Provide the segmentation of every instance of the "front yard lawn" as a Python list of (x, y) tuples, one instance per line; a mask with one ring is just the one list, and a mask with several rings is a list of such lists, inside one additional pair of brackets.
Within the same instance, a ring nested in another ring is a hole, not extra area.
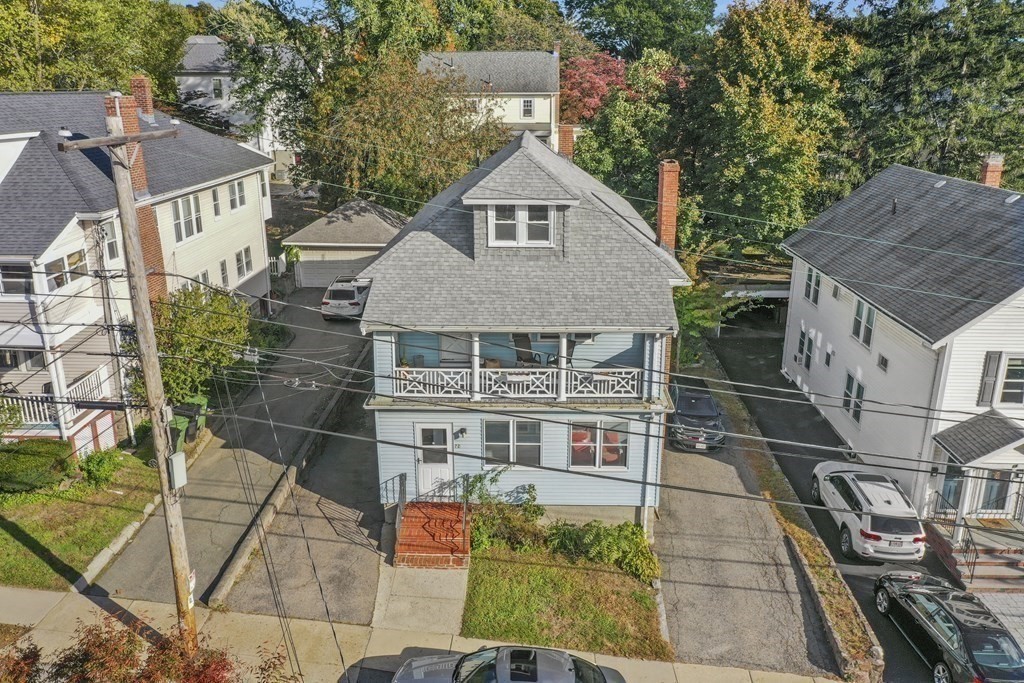
[(128, 523), (139, 520), (143, 509), (159, 490), (157, 470), (148, 467), (142, 459), (125, 453), (123, 467), (116, 472), (110, 484), (100, 487), (79, 483), (67, 491), (59, 492), (54, 487), (30, 493), (0, 494), (0, 583), (38, 589), (66, 590), (79, 576), (96, 554), (110, 543)]
[(473, 553), (462, 628), (463, 637), (496, 640), (646, 659), (672, 660), (672, 647), (662, 638), (654, 590), (613, 566), (582, 561), (573, 562), (563, 556), (543, 550), (515, 552), (498, 547)]

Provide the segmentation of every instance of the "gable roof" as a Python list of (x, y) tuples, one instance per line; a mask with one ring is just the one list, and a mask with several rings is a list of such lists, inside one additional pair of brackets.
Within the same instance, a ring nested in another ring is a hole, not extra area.
[[(677, 329), (671, 285), (689, 281), (676, 259), (656, 244), (654, 232), (625, 200), (525, 131), (479, 166), (428, 202), (360, 276), (373, 279), (363, 318), (365, 329), (412, 328), (433, 329), (494, 329), (559, 330), (618, 329), (666, 331)], [(492, 178), (506, 177), (506, 168), (515, 168), (532, 177), (549, 177), (579, 196), (579, 205), (565, 208), (561, 242), (552, 249), (487, 248), (478, 236), (474, 220), (484, 209), (463, 205), (463, 197), (476, 188), (492, 189)]]
[(409, 220), (407, 216), (365, 200), (357, 199), (344, 204), (283, 240), (282, 245), (365, 245), (384, 246), (397, 235), (399, 231)]
[(456, 72), (465, 76), (468, 92), (475, 93), (485, 90), (500, 93), (523, 93), (554, 94), (559, 92), (559, 56), (555, 53), (543, 51), (454, 51), (450, 52), (430, 52), (422, 55), (418, 63), (419, 71), (440, 74)]
[[(39, 135), (30, 139), (8, 174), (0, 183), (0, 255), (39, 256), (78, 213), (97, 213), (115, 210), (116, 202), (108, 152), (103, 149), (64, 153), (57, 151), (59, 127), (66, 126), (77, 139), (106, 136), (104, 92), (51, 92), (47, 93), (0, 93), (0, 134), (40, 131)], [(178, 137), (143, 143), (150, 195), (170, 193), (264, 167), (272, 162), (269, 158), (230, 139), (207, 132), (183, 122), (173, 127), (165, 113), (156, 112), (153, 125), (143, 123), (143, 130), (179, 129)]]
[(1007, 201), (1017, 194), (1011, 191), (895, 165), (874, 176), (846, 198), (833, 205), (782, 243), (785, 249), (842, 284), (931, 343), (938, 342), (1024, 289), (1024, 201)]
[(204, 72), (229, 74), (232, 70), (233, 66), (226, 56), (226, 43), (216, 36), (208, 35), (194, 35), (186, 38), (185, 51), (180, 68), (183, 72)]
[(933, 439), (956, 459), (960, 464), (966, 464), (997, 451), (1024, 442), (1024, 427), (998, 411), (993, 409), (947, 428), (934, 435)]

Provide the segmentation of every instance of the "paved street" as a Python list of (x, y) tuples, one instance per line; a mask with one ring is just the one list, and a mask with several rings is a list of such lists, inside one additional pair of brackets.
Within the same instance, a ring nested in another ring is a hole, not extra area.
[[(807, 510), (820, 536), (825, 542), (877, 635), (886, 655), (885, 680), (895, 682), (926, 680), (929, 676), (928, 669), (889, 620), (877, 614), (873, 604), (873, 584), (875, 577), (889, 570), (911, 568), (942, 576), (948, 576), (943, 566), (933, 555), (927, 554), (922, 565), (899, 565), (847, 560), (839, 553), (838, 530), (829, 514), (819, 510)], [(735, 381), (763, 384), (781, 388), (793, 388), (781, 374), (782, 339), (776, 336), (752, 336), (748, 334), (741, 336), (725, 336), (713, 342), (713, 346), (729, 377)], [(761, 432), (767, 437), (831, 446), (841, 445), (838, 436), (809, 402), (793, 403), (746, 397), (743, 400), (755, 419)], [(801, 500), (810, 503), (809, 489), (812, 469), (821, 459), (835, 457), (837, 453), (787, 445), (773, 449), (777, 460)], [(790, 399), (798, 395), (786, 394)]]
[[(763, 669), (818, 675), (837, 671), (820, 620), (805, 589), (795, 575), (782, 534), (768, 506), (686, 492), (663, 490), (659, 521), (655, 524), (655, 545), (663, 567), (662, 588), (671, 640), (679, 660), (701, 664)], [(693, 454), (665, 451), (665, 483), (684, 483), (688, 486), (740, 494), (757, 492), (746, 488), (737, 469), (740, 458), (728, 448), (713, 454)]]
[[(240, 437), (235, 435), (234, 424), (213, 420), (214, 441), (190, 468), (183, 506), (185, 528), (191, 565), (196, 572), (196, 599), (204, 602), (249, 524), (256, 507), (265, 499), (282, 471), (270, 425), (252, 422), (239, 423)], [(135, 538), (93, 583), (92, 594), (165, 602), (173, 602), (166, 533), (161, 507), (143, 526)], [(326, 325), (317, 312), (287, 306), (277, 319), (326, 331), (293, 329), (292, 353), (344, 364), (354, 361), (360, 339), (329, 334), (328, 329), (358, 334), (357, 324), (348, 322)], [(296, 424), (312, 424), (331, 395), (329, 391), (296, 392), (279, 381), (265, 385), (267, 399), (275, 420)], [(319, 373), (321, 381), (336, 382), (329, 374), (308, 364), (298, 365), (283, 359), (272, 372), (295, 376)], [(238, 413), (265, 420), (266, 412), (255, 390), (238, 405)], [(286, 461), (307, 436), (304, 432), (278, 430)], [(319, 306), (320, 291), (298, 290), (288, 300), (305, 305)]]

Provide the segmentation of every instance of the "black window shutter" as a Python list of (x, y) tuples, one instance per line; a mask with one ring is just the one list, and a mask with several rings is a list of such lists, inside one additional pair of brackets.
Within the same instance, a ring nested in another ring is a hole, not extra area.
[(977, 406), (992, 406), (994, 394), (997, 381), (997, 375), (1001, 360), (1001, 352), (987, 352), (985, 358), (978, 399)]

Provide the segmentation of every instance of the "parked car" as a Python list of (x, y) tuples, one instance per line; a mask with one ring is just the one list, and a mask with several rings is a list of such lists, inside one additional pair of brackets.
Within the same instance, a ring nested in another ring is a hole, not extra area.
[(626, 683), (620, 672), (608, 667), (599, 666), (564, 651), (535, 647), (502, 646), (482, 649), (464, 655), (454, 654), (419, 657), (407, 660), (392, 679), (392, 683), (508, 683), (519, 681), (542, 683)]
[(725, 437), (721, 411), (708, 388), (678, 384), (673, 384), (670, 391), (675, 410), (670, 419), (670, 439), (672, 446), (680, 450), (695, 451), (717, 450), (725, 444)]
[(361, 316), (368, 294), (370, 283), (366, 280), (358, 280), (351, 277), (340, 276), (329, 285), (322, 299), (321, 312), (324, 320), (349, 318)]
[(827, 506), (840, 531), (840, 550), (845, 557), (899, 562), (920, 561), (925, 553), (925, 534), (916, 510), (898, 483), (886, 474), (880, 473), (868, 466), (830, 460), (821, 462), (814, 468), (811, 483), (811, 498), (815, 504)]
[(958, 590), (944, 579), (915, 572), (890, 572), (879, 577), (875, 584), (875, 607), (880, 614), (888, 616), (932, 670), (934, 683), (998, 683), (1008, 681), (1024, 681), (1024, 653), (1013, 637), (976, 595)]

